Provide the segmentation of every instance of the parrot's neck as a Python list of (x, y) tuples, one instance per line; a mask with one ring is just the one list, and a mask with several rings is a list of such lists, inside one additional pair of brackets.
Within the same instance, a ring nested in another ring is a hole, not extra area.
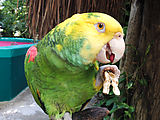
[(43, 49), (51, 49), (59, 56), (64, 60), (69, 62), (71, 64), (75, 66), (84, 67), (86, 67), (88, 63), (89, 64), (92, 62), (88, 62), (88, 60), (80, 55), (82, 53), (80, 52), (83, 46), (84, 42), (87, 39), (84, 37), (74, 37), (71, 35), (66, 35), (65, 33), (65, 29), (61, 30), (56, 27), (51, 31), (42, 39), (38, 45), (41, 49), (43, 45)]

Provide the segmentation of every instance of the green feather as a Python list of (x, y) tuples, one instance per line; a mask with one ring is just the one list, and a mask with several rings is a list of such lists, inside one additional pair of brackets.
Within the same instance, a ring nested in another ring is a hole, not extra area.
[(66, 111), (70, 111), (75, 112), (80, 106), (82, 104), (87, 100), (91, 98), (95, 93), (95, 91), (93, 87), (93, 82), (95, 75), (96, 71), (93, 67), (95, 66), (93, 66), (87, 69), (83, 69), (79, 67), (74, 66), (61, 58), (60, 58), (49, 46), (44, 49), (39, 49), (38, 54), (34, 62), (27, 63), (27, 59), (25, 63), (26, 75), (28, 80), (29, 86), (37, 103), (41, 106), (42, 106), (38, 99), (36, 91), (36, 89), (38, 89), (40, 93), (40, 99), (42, 100), (47, 111), (46, 112), (51, 116)]

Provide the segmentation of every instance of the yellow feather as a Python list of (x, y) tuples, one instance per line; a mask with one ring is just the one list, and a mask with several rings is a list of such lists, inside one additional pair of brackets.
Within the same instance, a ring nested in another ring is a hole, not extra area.
[(57, 43), (56, 47), (58, 50), (59, 51), (63, 50), (62, 49), (62, 45), (58, 44)]

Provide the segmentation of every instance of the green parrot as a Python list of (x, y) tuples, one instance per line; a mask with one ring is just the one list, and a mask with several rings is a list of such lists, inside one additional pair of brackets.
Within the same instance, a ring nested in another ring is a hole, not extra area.
[[(114, 64), (123, 56), (125, 45), (123, 38), (123, 30), (120, 24), (112, 17), (108, 15), (103, 13), (94, 12), (90, 13), (76, 14), (59, 24), (54, 28), (39, 42), (34, 46), (28, 49), (25, 60), (25, 73), (29, 87), (37, 104), (48, 114), (50, 118), (54, 117), (58, 119), (62, 117), (66, 111), (73, 113), (79, 110), (83, 104), (102, 88), (103, 80), (103, 74), (104, 70), (112, 70), (118, 77), (120, 73), (118, 69), (115, 65), (105, 65), (99, 68), (99, 63), (105, 64), (110, 63)], [(100, 73), (97, 77), (98, 70)]]

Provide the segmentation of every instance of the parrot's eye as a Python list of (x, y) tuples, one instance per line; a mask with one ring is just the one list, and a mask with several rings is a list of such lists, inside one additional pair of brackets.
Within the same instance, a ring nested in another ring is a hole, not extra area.
[(103, 23), (99, 22), (94, 25), (97, 31), (103, 33), (105, 32), (105, 24)]

